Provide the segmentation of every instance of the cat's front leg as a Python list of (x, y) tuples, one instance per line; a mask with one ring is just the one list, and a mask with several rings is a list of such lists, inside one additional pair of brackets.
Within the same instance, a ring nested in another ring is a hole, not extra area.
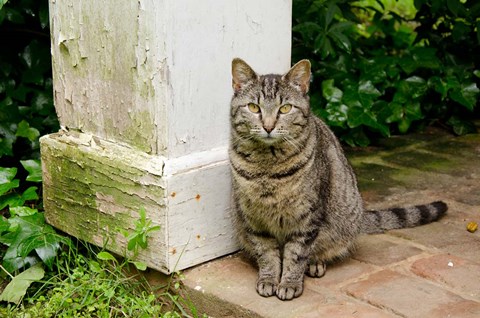
[(278, 285), (280, 280), (281, 270), (281, 265), (280, 252), (278, 248), (274, 249), (268, 249), (257, 261), (259, 268), (258, 278), (256, 286), (256, 290), (261, 296), (268, 297), (272, 296), (276, 294)]
[(259, 268), (258, 277), (256, 284), (256, 290), (261, 296), (268, 297), (275, 295), (277, 290), (277, 287), (280, 281), (281, 269), (281, 260), (280, 251), (278, 243), (275, 239), (264, 234), (265, 233), (258, 234), (254, 232), (248, 232), (246, 231), (243, 242), (244, 249), (257, 260), (256, 261)]
[(282, 300), (290, 300), (300, 296), (303, 291), (303, 286), (304, 276), (310, 252), (310, 248), (301, 237), (297, 239), (286, 243), (284, 247), (282, 271), (282, 277), (276, 293), (278, 298)]

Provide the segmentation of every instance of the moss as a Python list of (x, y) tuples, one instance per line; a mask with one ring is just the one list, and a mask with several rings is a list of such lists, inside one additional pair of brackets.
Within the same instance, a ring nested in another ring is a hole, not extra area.
[(155, 139), (155, 125), (152, 116), (149, 112), (145, 111), (141, 111), (139, 112), (135, 112), (130, 114), (130, 124), (126, 127), (125, 132), (125, 137), (129, 138), (130, 143), (138, 149), (148, 153), (152, 153), (152, 148), (151, 144)]

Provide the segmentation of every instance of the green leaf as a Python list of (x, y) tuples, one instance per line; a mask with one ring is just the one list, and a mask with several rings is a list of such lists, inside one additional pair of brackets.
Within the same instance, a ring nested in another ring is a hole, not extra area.
[(2, 233), (8, 231), (10, 227), (10, 224), (6, 218), (0, 215), (0, 238)]
[(40, 281), (44, 276), (45, 272), (41, 265), (37, 263), (37, 265), (31, 267), (14, 277), (10, 283), (6, 286), (4, 290), (0, 296), (0, 301), (6, 301), (12, 303), (19, 304), (25, 294), (27, 290), (33, 282)]
[(135, 261), (130, 262), (139, 270), (141, 271), (145, 271), (147, 269), (147, 265), (143, 262)]
[(329, 103), (326, 105), (324, 118), (326, 119), (328, 124), (332, 126), (344, 127), (347, 121), (348, 117), (348, 106), (345, 105), (341, 103), (337, 102), (338, 103)]
[(40, 132), (35, 128), (30, 127), (29, 123), (27, 121), (23, 120), (18, 124), (16, 135), (18, 137), (23, 137), (27, 138), (31, 141), (35, 140), (40, 136)]
[(305, 22), (303, 23), (297, 24), (296, 26), (292, 28), (292, 31), (297, 32), (299, 32), (302, 36), (303, 40), (307, 42), (313, 40), (322, 29), (321, 28), (317, 23), (311, 22)]
[(28, 171), (29, 174), (26, 178), (27, 181), (36, 182), (42, 182), (42, 171), (41, 164), (40, 160), (21, 160), (20, 162), (24, 168)]
[(414, 99), (424, 95), (427, 89), (427, 85), (426, 81), (422, 78), (417, 76), (413, 76), (406, 79), (405, 78), (405, 82), (408, 86), (408, 93), (410, 97)]
[(112, 261), (117, 262), (116, 258), (111, 254), (111, 253), (104, 251), (97, 253), (97, 258), (103, 261)]
[(441, 94), (441, 99), (444, 100), (447, 96), (448, 90), (449, 88), (446, 82), (441, 78), (437, 76), (432, 76), (428, 81), (428, 86), (433, 88), (437, 93)]
[(476, 133), (477, 131), (475, 124), (470, 121), (462, 119), (458, 117), (454, 116), (452, 116), (447, 122), (448, 125), (451, 125), (453, 130), (455, 134), (459, 135), (463, 135), (471, 133)]
[(366, 80), (368, 81), (361, 81), (359, 82), (358, 91), (358, 96), (361, 103), (364, 107), (369, 108), (372, 106), (374, 100), (383, 94), (376, 88), (370, 80)]
[(23, 202), (31, 200), (36, 200), (39, 198), (37, 192), (38, 188), (34, 186), (27, 188), (27, 190), (25, 190), (21, 196), (21, 198), (23, 201)]
[(353, 107), (349, 109), (348, 114), (348, 124), (350, 128), (354, 128), (360, 126), (360, 125), (364, 125), (372, 127), (376, 126), (376, 119), (374, 115), (367, 109), (360, 107)]
[(0, 11), (4, 5), (9, 1), (7, 0), (0, 0)]
[(322, 83), (322, 94), (325, 99), (329, 102), (333, 103), (340, 102), (343, 96), (343, 92), (341, 90), (334, 86), (334, 82), (333, 78), (328, 80), (324, 80)]
[(38, 213), (38, 211), (37, 209), (33, 209), (29, 207), (23, 206), (18, 206), (16, 207), (11, 207), (9, 210), (12, 216), (29, 216)]
[(454, 16), (462, 15), (465, 14), (465, 9), (459, 0), (447, 0), (446, 2), (448, 9), (452, 12)]
[(328, 28), (328, 27), (336, 14), (337, 14), (341, 15), (341, 11), (339, 7), (333, 1), (329, 3), (325, 17), (325, 27)]
[(480, 90), (475, 83), (464, 84), (462, 83), (459, 89), (453, 89), (449, 92), (449, 96), (455, 101), (459, 103), (464, 106), (472, 112), (476, 105), (477, 101), (477, 96)]
[(336, 31), (332, 31), (328, 33), (329, 37), (332, 38), (337, 45), (339, 47), (348, 53), (351, 53), (352, 46), (350, 41), (347, 36), (346, 37), (343, 33)]
[(39, 10), (39, 17), (41, 28), (44, 29), (49, 25), (49, 16), (48, 5), (43, 5), (45, 6), (41, 6)]
[(12, 189), (17, 188), (19, 185), (19, 180), (13, 178), (15, 177), (17, 172), (17, 168), (6, 168), (0, 167), (0, 196), (6, 193)]
[(5, 16), (6, 20), (11, 22), (15, 24), (25, 24), (25, 20), (22, 14), (17, 10), (12, 8), (6, 7), (8, 8), (3, 8), (1, 9), (5, 11)]
[(69, 244), (68, 239), (55, 233), (54, 228), (45, 223), (44, 215), (42, 212), (27, 216), (16, 216), (9, 219), (10, 224), (15, 230), (1, 237), (2, 243), (8, 243), (9, 247), (5, 253), (3, 261), (3, 265), (8, 271), (12, 272), (19, 269), (36, 259), (32, 259), (31, 253), (34, 249), (36, 253), (45, 264), (50, 267), (57, 252), (60, 243)]
[(341, 136), (341, 139), (351, 146), (353, 147), (358, 145), (364, 147), (369, 145), (370, 144), (370, 140), (365, 133), (362, 127), (358, 127), (348, 131), (346, 134)]
[(11, 193), (1, 196), (0, 197), (0, 210), (6, 207), (7, 206), (14, 207), (23, 206), (26, 201), (34, 200), (38, 200), (37, 187), (32, 186), (34, 187), (30, 187), (26, 190), (21, 195), (17, 193)]

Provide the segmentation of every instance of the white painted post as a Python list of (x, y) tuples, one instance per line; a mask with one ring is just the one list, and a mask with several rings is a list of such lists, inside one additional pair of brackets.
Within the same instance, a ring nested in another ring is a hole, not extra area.
[(65, 232), (99, 245), (104, 245), (123, 256), (125, 252), (125, 239), (118, 231), (119, 227), (131, 231), (141, 206), (146, 209), (148, 218), (161, 226), (161, 230), (152, 234), (148, 248), (137, 257), (153, 268), (168, 273), (200, 263), (237, 250), (230, 217), (230, 178), (227, 152), (229, 132), (229, 102), (232, 94), (230, 67), (231, 59), (238, 56), (246, 60), (260, 72), (285, 72), (290, 65), (291, 0), (140, 0), (102, 1), (50, 0), (50, 14), (55, 104), (62, 128), (62, 132), (42, 137), (41, 145), (44, 174), (44, 205), (48, 221)]

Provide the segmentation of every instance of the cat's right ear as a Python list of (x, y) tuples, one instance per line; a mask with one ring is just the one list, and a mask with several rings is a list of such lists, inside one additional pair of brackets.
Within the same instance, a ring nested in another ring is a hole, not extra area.
[(252, 81), (256, 80), (258, 76), (253, 70), (246, 62), (239, 58), (234, 58), (232, 61), (232, 86), (235, 92), (240, 91), (245, 84)]

